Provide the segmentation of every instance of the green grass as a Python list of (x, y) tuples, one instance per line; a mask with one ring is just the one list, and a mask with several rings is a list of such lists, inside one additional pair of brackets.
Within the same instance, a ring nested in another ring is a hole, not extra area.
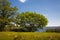
[(0, 40), (13, 40), (17, 39), (18, 40), (60, 40), (60, 33), (46, 33), (34, 32), (0, 32)]

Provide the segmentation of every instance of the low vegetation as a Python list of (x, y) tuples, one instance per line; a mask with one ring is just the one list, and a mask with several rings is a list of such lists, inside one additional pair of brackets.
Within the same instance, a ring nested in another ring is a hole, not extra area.
[(60, 33), (45, 33), (33, 32), (0, 32), (0, 40), (60, 40)]

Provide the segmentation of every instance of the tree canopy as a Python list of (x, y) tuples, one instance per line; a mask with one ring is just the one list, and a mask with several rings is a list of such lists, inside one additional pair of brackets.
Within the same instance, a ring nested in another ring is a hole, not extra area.
[(41, 14), (39, 14), (35, 12), (23, 12), (19, 14), (18, 14), (16, 18), (18, 21), (17, 23), (22, 27), (22, 30), (27, 31), (36, 31), (38, 27), (39, 28), (42, 28), (46, 26), (48, 22), (47, 18), (43, 15)]
[(7, 25), (12, 19), (12, 18), (15, 14), (17, 10), (17, 8), (15, 7), (11, 7), (9, 2), (7, 1), (9, 0), (1, 0), (0, 3), (0, 31), (4, 30), (5, 25)]
[[(17, 10), (19, 10), (16, 7), (13, 7), (11, 6), (10, 2), (8, 2), (8, 0), (0, 0), (0, 31), (3, 31), (4, 29), (7, 25), (13, 26), (15, 28), (15, 23), (18, 26), (16, 27), (17, 30), (17, 27), (21, 30), (26, 32), (31, 32), (32, 31), (32, 32), (37, 30), (37, 28), (42, 28), (46, 26), (48, 22), (47, 18), (43, 15), (42, 14), (39, 14), (35, 12), (22, 12), (22, 13), (17, 14)], [(14, 26), (13, 25), (9, 25), (12, 24), (13, 22)], [(9, 26), (8, 28), (10, 28)], [(17, 14), (17, 15), (16, 14)], [(19, 26), (19, 27), (18, 27)]]

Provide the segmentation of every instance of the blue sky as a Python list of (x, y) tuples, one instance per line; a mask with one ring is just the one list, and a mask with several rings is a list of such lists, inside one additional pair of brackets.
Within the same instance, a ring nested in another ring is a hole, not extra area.
[(13, 6), (18, 6), (16, 7), (20, 10), (17, 11), (21, 12), (25, 12), (27, 11), (36, 12), (42, 14), (46, 16), (49, 22), (47, 26), (60, 26), (60, 0), (10, 0), (8, 1), (12, 3), (11, 6), (15, 7)]

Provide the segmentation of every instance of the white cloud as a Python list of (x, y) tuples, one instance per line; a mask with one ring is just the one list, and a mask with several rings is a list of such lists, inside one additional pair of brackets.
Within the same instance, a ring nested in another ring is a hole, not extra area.
[(18, 0), (23, 3), (27, 1), (25, 0)]

